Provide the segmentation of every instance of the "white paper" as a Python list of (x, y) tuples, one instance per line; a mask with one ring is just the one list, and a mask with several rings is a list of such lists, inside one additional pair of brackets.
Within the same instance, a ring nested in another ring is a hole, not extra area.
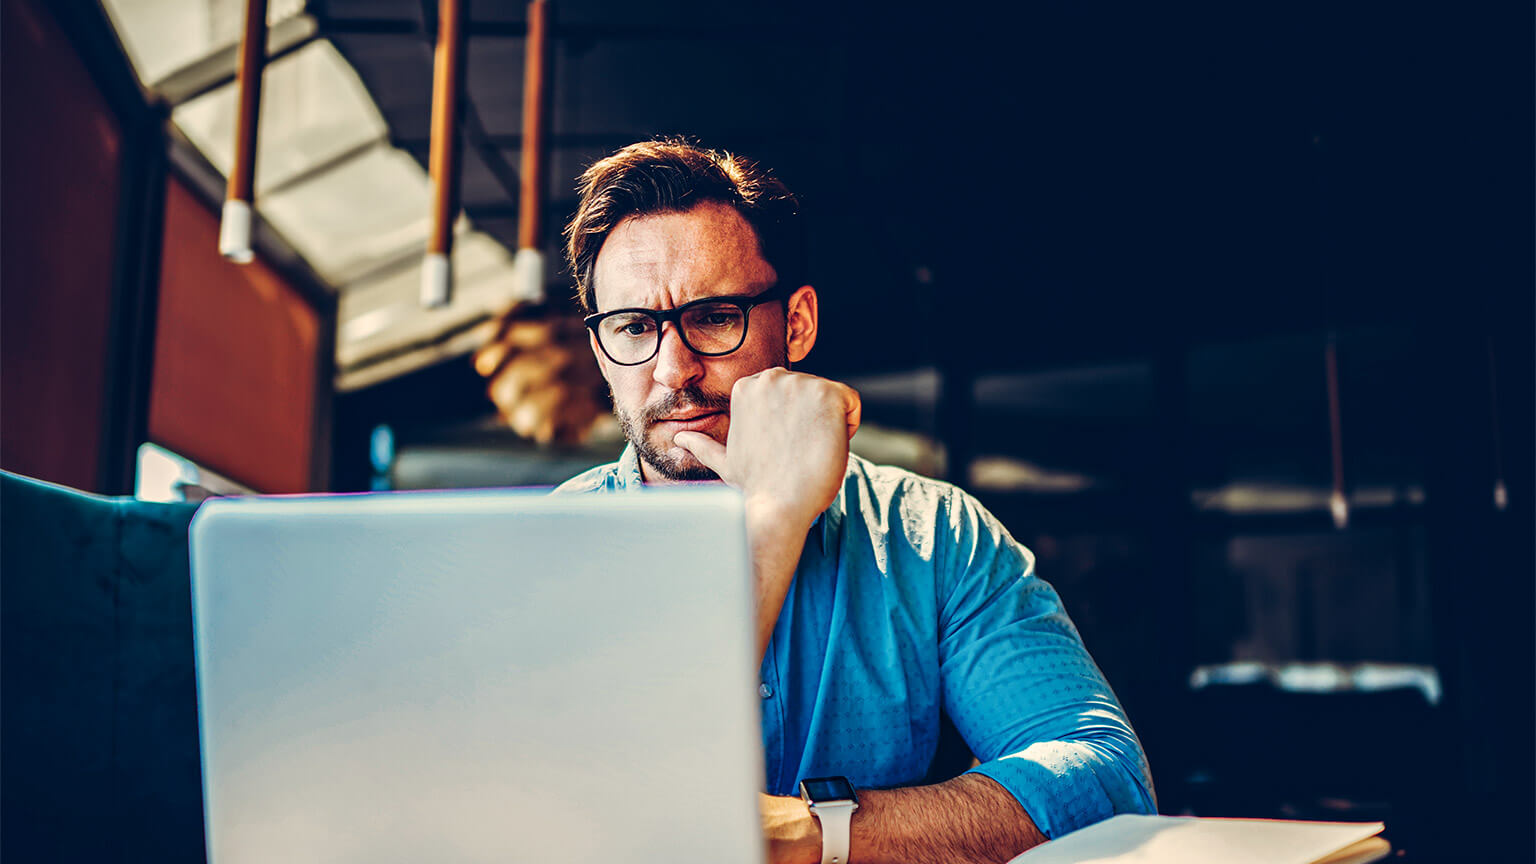
[(1215, 864), (1242, 862), (1253, 864), (1307, 864), (1382, 831), (1383, 823), (1346, 823), (1245, 819), (1221, 819), (1134, 815), (1117, 816), (1042, 845), (1015, 858), (1010, 864)]

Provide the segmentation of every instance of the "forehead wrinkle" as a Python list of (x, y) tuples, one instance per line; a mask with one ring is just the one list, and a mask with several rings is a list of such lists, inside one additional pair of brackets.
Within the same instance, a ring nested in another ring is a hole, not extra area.
[(687, 211), (647, 214), (629, 217), (616, 226), (600, 251), (594, 274), (595, 285), (616, 302), (599, 304), (600, 308), (668, 308), (702, 296), (750, 293), (761, 283), (773, 281), (773, 268), (762, 258), (757, 237), (745, 218), (728, 205), (707, 202)]

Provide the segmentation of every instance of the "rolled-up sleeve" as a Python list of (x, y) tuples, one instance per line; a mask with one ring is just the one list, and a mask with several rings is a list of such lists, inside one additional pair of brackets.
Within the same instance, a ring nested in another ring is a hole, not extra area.
[(952, 532), (939, 571), (940, 658), (945, 709), (981, 764), (972, 769), (1006, 787), (1047, 837), (1056, 837), (1119, 813), (1154, 813), (1156, 808), (1151, 776), (1142, 748), (1111, 688), (1089, 655), (1054, 589), (1035, 574), (1033, 557), (976, 501), (957, 489), (946, 503), (947, 531)]

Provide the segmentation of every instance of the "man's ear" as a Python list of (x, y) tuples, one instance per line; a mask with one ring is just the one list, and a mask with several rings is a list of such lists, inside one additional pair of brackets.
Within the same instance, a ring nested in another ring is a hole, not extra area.
[(818, 322), (818, 302), (816, 290), (811, 285), (804, 285), (795, 291), (786, 302), (786, 343), (787, 355), (790, 363), (798, 363), (808, 355), (816, 341)]

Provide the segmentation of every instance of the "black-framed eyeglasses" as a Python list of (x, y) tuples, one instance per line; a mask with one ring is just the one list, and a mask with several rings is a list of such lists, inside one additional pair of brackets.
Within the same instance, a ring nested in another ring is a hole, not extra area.
[(659, 350), (663, 324), (672, 321), (686, 347), (700, 356), (722, 356), (738, 350), (745, 342), (751, 310), (756, 306), (786, 298), (791, 293), (787, 285), (776, 285), (756, 295), (709, 297), (687, 303), (670, 310), (627, 308), (594, 314), (584, 318), (584, 323), (594, 334), (604, 354), (614, 363), (627, 366), (640, 365), (655, 357)]

